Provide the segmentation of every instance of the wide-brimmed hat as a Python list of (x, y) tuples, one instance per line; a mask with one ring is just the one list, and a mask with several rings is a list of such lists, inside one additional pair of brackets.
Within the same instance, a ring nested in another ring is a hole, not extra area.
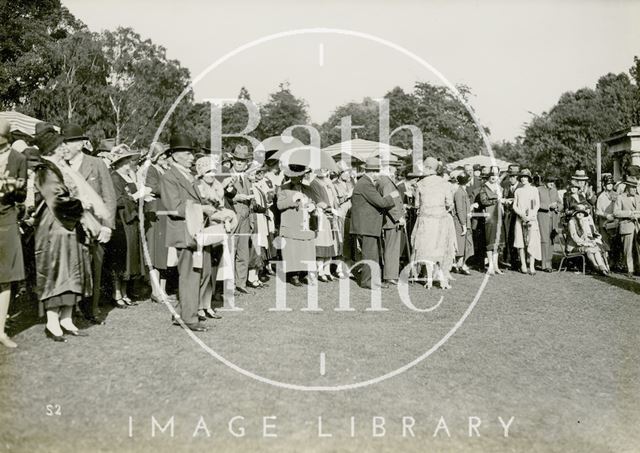
[(523, 169), (519, 174), (519, 178), (526, 177), (527, 177), (531, 180), (532, 178), (532, 174), (530, 170), (528, 169)]
[(586, 216), (590, 215), (585, 205), (581, 204), (580, 204), (578, 205), (577, 205), (572, 215), (575, 216), (579, 213), (583, 213)]
[(571, 179), (576, 180), (581, 180), (585, 181), (589, 179), (587, 175), (586, 174), (585, 170), (581, 169), (577, 169), (571, 177)]
[(23, 155), (26, 157), (27, 163), (28, 168), (33, 169), (38, 165), (42, 163), (41, 152), (39, 149), (32, 147), (28, 147), (23, 151)]
[(624, 180), (623, 183), (627, 186), (633, 187), (637, 187), (638, 185), (638, 180), (635, 178), (627, 175)]
[(238, 160), (250, 160), (252, 157), (247, 146), (243, 145), (237, 145), (231, 155), (232, 158)]
[(301, 176), (311, 171), (310, 168), (302, 165), (290, 164), (291, 165), (286, 165), (282, 167), (282, 171), (285, 176), (290, 178), (295, 177)]
[(83, 129), (79, 125), (73, 124), (67, 124), (62, 127), (61, 133), (64, 142), (67, 142), (83, 140), (88, 140), (89, 138), (84, 133)]
[(164, 153), (170, 154), (174, 152), (184, 151), (188, 151), (190, 152), (194, 151), (193, 143), (191, 139), (188, 135), (179, 133), (177, 134), (173, 134), (170, 138), (169, 146)]
[(115, 166), (124, 159), (132, 157), (140, 157), (140, 152), (132, 150), (128, 145), (124, 144), (120, 144), (113, 147), (109, 154), (110, 156), (111, 166)]
[(49, 155), (63, 143), (64, 139), (56, 130), (52, 124), (44, 122), (41, 122), (36, 124), (35, 128), (34, 143), (44, 156)]

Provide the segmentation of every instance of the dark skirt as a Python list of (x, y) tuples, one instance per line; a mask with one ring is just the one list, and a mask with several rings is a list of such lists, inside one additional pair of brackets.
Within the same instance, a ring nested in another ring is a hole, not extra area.
[(82, 296), (79, 294), (71, 292), (67, 292), (51, 297), (41, 301), (42, 307), (46, 310), (63, 307), (72, 307), (78, 304), (82, 300)]
[(0, 225), (0, 283), (8, 283), (23, 280), (25, 277), (21, 238), (17, 223), (12, 223), (8, 225)]
[[(160, 270), (166, 270), (167, 266), (168, 248), (165, 243), (167, 224), (167, 216), (165, 215), (158, 216), (153, 212), (147, 212), (145, 219), (146, 234), (145, 235), (150, 258), (153, 268)], [(144, 264), (146, 267), (146, 260)]]
[[(484, 234), (486, 246), (486, 250), (489, 252), (498, 251), (504, 246), (504, 239), (505, 233), (504, 224), (494, 219), (486, 219), (484, 223)], [(498, 238), (498, 230), (500, 233), (500, 238)]]
[(112, 271), (121, 278), (128, 280), (134, 277), (144, 275), (144, 263), (140, 241), (140, 234), (139, 223), (137, 219), (130, 223), (126, 223), (118, 219), (116, 223), (116, 228), (113, 233), (111, 240), (107, 246), (109, 250), (109, 260), (112, 267)]

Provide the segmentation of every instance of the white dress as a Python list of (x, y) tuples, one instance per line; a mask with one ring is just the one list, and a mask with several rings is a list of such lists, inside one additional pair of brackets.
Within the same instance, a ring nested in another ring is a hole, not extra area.
[[(525, 248), (525, 238), (527, 243), (527, 251), (535, 260), (541, 260), (541, 239), (537, 216), (540, 205), (539, 191), (536, 187), (529, 185), (518, 188), (515, 192), (515, 196), (513, 206), (513, 210), (517, 215), (515, 224), (514, 239), (514, 247), (520, 249)], [(528, 221), (528, 227), (524, 224), (523, 217)]]

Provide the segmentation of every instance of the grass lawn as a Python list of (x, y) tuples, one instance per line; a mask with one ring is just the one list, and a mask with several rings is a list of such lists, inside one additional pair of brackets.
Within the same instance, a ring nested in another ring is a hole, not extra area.
[[(472, 312), (451, 338), (428, 358), (401, 374), (371, 386), (338, 392), (305, 392), (271, 386), (238, 373), (208, 354), (181, 329), (171, 325), (167, 307), (147, 301), (127, 310), (111, 310), (106, 325), (88, 328), (89, 338), (69, 338), (65, 345), (44, 338), (42, 323), (17, 333), (18, 350), (0, 350), (0, 447), (9, 451), (39, 452), (82, 451), (414, 451), (631, 452), (640, 450), (640, 285), (627, 280), (578, 275), (573, 273), (525, 275), (509, 272), (491, 278)], [(306, 288), (287, 287), (290, 312), (274, 312), (275, 286), (235, 300), (242, 312), (223, 312), (224, 319), (208, 321), (210, 331), (194, 334), (226, 360), (269, 379), (307, 386), (329, 386), (351, 384), (383, 375), (416, 359), (448, 333), (469, 306), (485, 275), (475, 272), (470, 277), (458, 276), (450, 291), (411, 286), (412, 303), (424, 309), (445, 296), (439, 308), (422, 314), (403, 306), (394, 287), (383, 291), (384, 312), (366, 312), (369, 294), (351, 282), (351, 302), (356, 312), (338, 312), (338, 283), (319, 284), (319, 304), (323, 312), (303, 312)], [(157, 429), (152, 437), (152, 416), (162, 425), (174, 416), (174, 436)], [(384, 424), (384, 436), (374, 437), (372, 424)], [(197, 437), (193, 437), (201, 416), (211, 436), (200, 426)], [(499, 418), (506, 424), (513, 417), (507, 438)], [(322, 417), (322, 434), (333, 437), (319, 437), (317, 417)], [(469, 437), (469, 417), (478, 427)], [(267, 433), (278, 437), (264, 437), (264, 416), (267, 420)], [(129, 416), (133, 422), (132, 438), (129, 434)], [(324, 376), (321, 372), (321, 354), (324, 358)]]

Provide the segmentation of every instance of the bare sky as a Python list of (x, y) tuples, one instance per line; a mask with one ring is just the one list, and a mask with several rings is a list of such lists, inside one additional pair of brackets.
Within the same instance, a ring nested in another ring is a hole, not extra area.
[[(347, 29), (374, 35), (397, 44), (420, 56), (452, 82), (468, 84), (475, 95), (471, 102), (480, 119), (492, 132), (492, 140), (511, 139), (522, 133), (522, 126), (535, 114), (548, 110), (563, 92), (594, 85), (599, 77), (609, 72), (627, 72), (635, 55), (640, 56), (640, 1), (458, 1), (420, 1), (416, 0), (380, 1), (345, 0), (339, 1), (155, 0), (63, 0), (63, 4), (94, 31), (128, 26), (167, 49), (169, 57), (179, 60), (195, 77), (216, 60), (239, 46), (270, 34), (296, 29), (321, 27)], [(396, 85), (410, 91), (416, 80), (438, 82), (437, 77), (405, 56), (378, 43), (341, 35), (298, 35), (259, 45), (236, 55), (202, 78), (195, 89), (196, 99), (236, 97), (241, 86), (246, 86), (255, 101), (264, 102), (283, 80), (288, 81), (294, 94), (307, 100), (312, 121), (323, 122), (337, 106), (350, 101), (360, 101), (364, 96), (381, 97)]]

